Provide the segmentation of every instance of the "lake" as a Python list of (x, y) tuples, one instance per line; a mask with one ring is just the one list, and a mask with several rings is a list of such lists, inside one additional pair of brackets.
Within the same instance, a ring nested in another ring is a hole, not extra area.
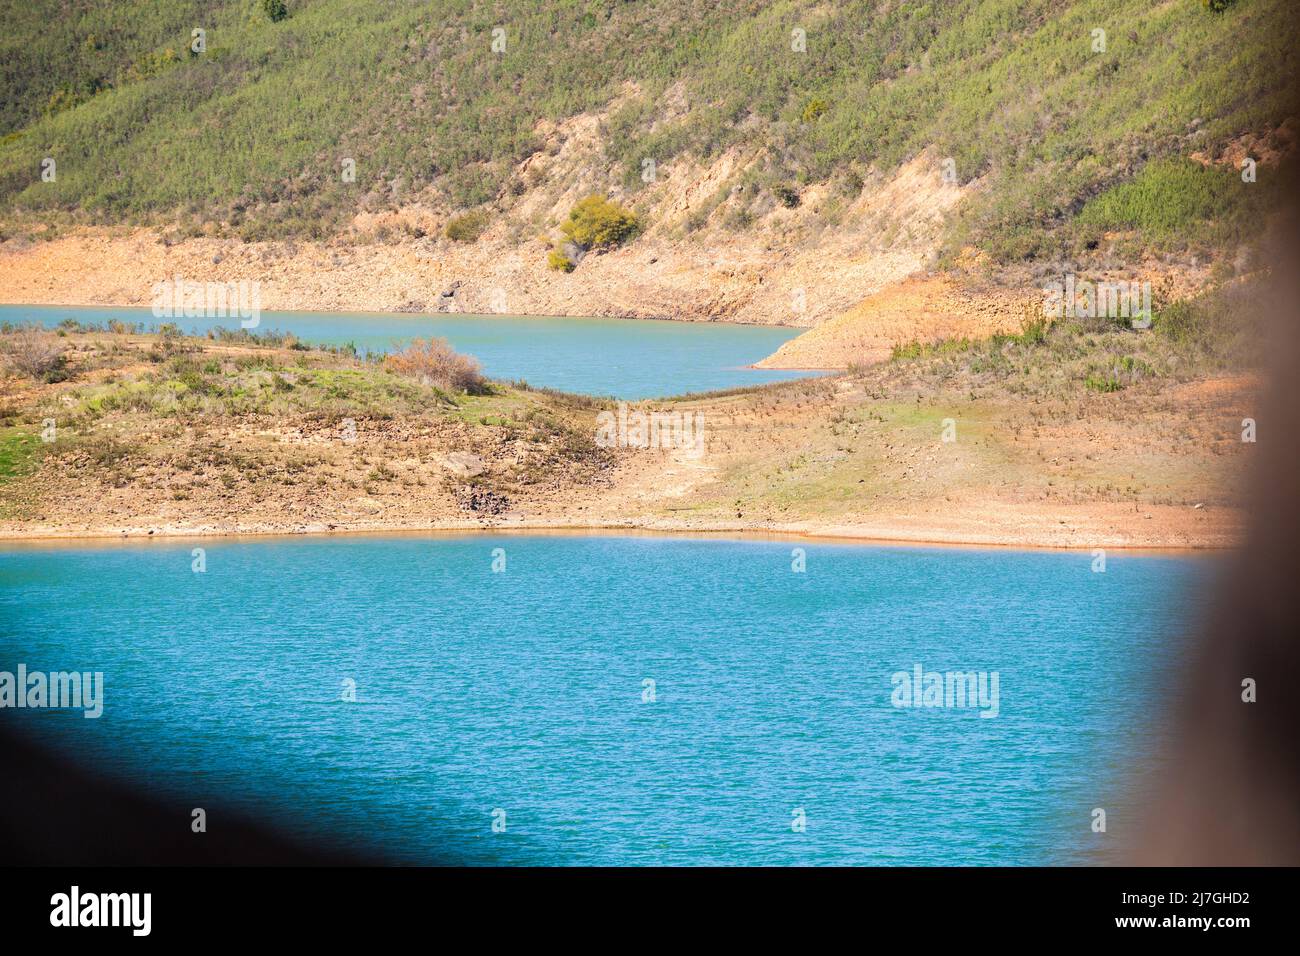
[[(489, 315), (416, 315), (375, 313), (262, 312), (257, 330), (289, 332), (309, 344), (340, 346), (352, 343), (361, 351), (384, 352), (417, 337), (442, 337), (458, 351), (477, 357), (488, 376), (578, 393), (632, 400), (761, 384), (818, 373), (747, 368), (804, 330), (784, 327), (650, 320)], [(148, 308), (0, 305), (0, 322), (18, 323), (38, 322), (50, 328), (69, 318), (88, 324), (102, 325), (113, 319), (154, 329), (159, 323)], [(190, 318), (175, 321), (183, 331), (202, 335), (216, 327), (239, 328), (239, 320)]]
[[(1148, 764), (1164, 696), (1184, 657), (1188, 624), (1203, 614), (1212, 559), (1111, 553), (1105, 573), (1093, 573), (1091, 554), (648, 536), (559, 536), (483, 533), (49, 545), (0, 543), (0, 671), (102, 671), (105, 709), (97, 720), (70, 710), (3, 710), (0, 717), (116, 775), (205, 807), (227, 806), (272, 817), (298, 837), (377, 849), (394, 861), (524, 864), (1065, 864), (1108, 860), (1134, 830), (1128, 769)], [(979, 674), (988, 697), (944, 695), (939, 707), (899, 694), (915, 670)], [(1107, 809), (1107, 833), (1090, 830), (1094, 807)]]

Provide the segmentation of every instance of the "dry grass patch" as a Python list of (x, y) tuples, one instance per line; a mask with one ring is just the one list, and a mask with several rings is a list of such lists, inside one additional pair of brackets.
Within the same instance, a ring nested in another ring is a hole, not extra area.
[(6, 369), (38, 381), (55, 382), (65, 379), (67, 362), (64, 345), (55, 334), (33, 327), (23, 327), (0, 335), (0, 361)]

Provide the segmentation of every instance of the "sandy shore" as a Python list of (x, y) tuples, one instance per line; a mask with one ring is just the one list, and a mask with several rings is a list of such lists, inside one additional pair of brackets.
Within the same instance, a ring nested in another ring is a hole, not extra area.
[(34, 533), (0, 532), (2, 547), (65, 548), (79, 541), (95, 545), (119, 543), (138, 544), (150, 541), (256, 540), (288, 538), (415, 537), (460, 537), (494, 535), (587, 537), (591, 536), (664, 538), (731, 539), (798, 543), (803, 542), (871, 546), (922, 547), (969, 549), (1075, 551), (1090, 553), (1098, 547), (1127, 554), (1216, 554), (1233, 550), (1240, 542), (1236, 520), (1240, 515), (1228, 514), (1210, 519), (1221, 527), (1222, 538), (1206, 535), (1190, 543), (1168, 544), (1133, 543), (1133, 538), (1121, 543), (1041, 543), (1057, 539), (1051, 537), (1008, 540), (1005, 536), (966, 535), (942, 529), (891, 528), (884, 524), (867, 527), (772, 527), (759, 529), (724, 525), (709, 529), (665, 523), (650, 527), (627, 525), (576, 525), (551, 522), (511, 522), (488, 526), (468, 522), (431, 524), (417, 527), (378, 526), (328, 530), (313, 528), (301, 530), (202, 530), (171, 527), (112, 529), (90, 531), (64, 529)]

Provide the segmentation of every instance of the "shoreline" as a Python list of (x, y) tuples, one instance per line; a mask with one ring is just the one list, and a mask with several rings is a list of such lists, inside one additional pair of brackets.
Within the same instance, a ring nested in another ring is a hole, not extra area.
[[(574, 315), (809, 328), (848, 309), (870, 292), (925, 267), (925, 256), (913, 251), (884, 253), (864, 263), (853, 240), (838, 234), (817, 252), (797, 247), (773, 249), (759, 237), (734, 238), (723, 248), (714, 243), (682, 243), (652, 237), (585, 259), (581, 268), (566, 274), (548, 268), (541, 246), (497, 229), (468, 244), (433, 235), (390, 242), (270, 239), (247, 242), (234, 237), (170, 237), (148, 226), (119, 229), (82, 225), (57, 236), (37, 240), (16, 238), (0, 241), (0, 284), (6, 304), (115, 308), (150, 305), (154, 283), (177, 275), (198, 283), (258, 280), (264, 311), (358, 312), (422, 315), (459, 314), (484, 315), (499, 311), (498, 300), (505, 301), (505, 314), (557, 317)], [(795, 289), (822, 289), (799, 309), (790, 306)]]
[(317, 540), (342, 537), (509, 536), (612, 536), (787, 541), (812, 541), (861, 546), (920, 547), (971, 550), (1039, 551), (1061, 553), (1088, 553), (1098, 548), (1130, 554), (1207, 555), (1233, 553), (1241, 544), (1197, 544), (1178, 546), (1143, 543), (1090, 545), (1048, 544), (1010, 538), (979, 540), (954, 533), (938, 537), (880, 533), (880, 529), (771, 527), (767, 528), (718, 526), (706, 528), (673, 525), (649, 527), (644, 525), (605, 523), (587, 525), (543, 520), (495, 526), (466, 523), (433, 522), (426, 525), (287, 530), (130, 529), (24, 533), (14, 534), (0, 529), (0, 551), (11, 545), (59, 548), (82, 542), (135, 544), (148, 541), (305, 539)]
[[(338, 316), (369, 316), (425, 318), (523, 319), (568, 319), (598, 321), (661, 322), (695, 325), (717, 325), (753, 328), (778, 328), (796, 330), (801, 334), (810, 328), (786, 322), (759, 322), (709, 318), (705, 319), (679, 318), (629, 314), (581, 315), (561, 313), (530, 312), (526, 313), (414, 311), (398, 309), (390, 310), (379, 308), (348, 310), (313, 308), (309, 309), (265, 309), (260, 314), (300, 314)], [(0, 307), (55, 309), (124, 309), (144, 312), (161, 321), (177, 322), (152, 316), (151, 307), (134, 303), (107, 302), (57, 303), (13, 301), (0, 292)], [(764, 370), (762, 366), (755, 364), (743, 367)], [(802, 370), (815, 371), (822, 369), (810, 368)]]

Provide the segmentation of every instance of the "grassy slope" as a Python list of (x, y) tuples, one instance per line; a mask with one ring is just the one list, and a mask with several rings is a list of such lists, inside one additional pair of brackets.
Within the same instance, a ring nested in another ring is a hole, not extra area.
[[(641, 87), (607, 122), (605, 149), (625, 169), (624, 187), (635, 192), (643, 156), (663, 164), (684, 150), (706, 157), (742, 140), (766, 146), (764, 165), (751, 173), (768, 191), (839, 177), (849, 188), (868, 167), (890, 168), (931, 146), (954, 159), (961, 180), (987, 176), (990, 188), (954, 227), (953, 242), (974, 240), (1005, 260), (1047, 254), (1078, 243), (1069, 226), (1091, 197), (1129, 180), (1152, 161), (1215, 148), (1242, 133), (1268, 131), (1290, 113), (1285, 74), (1287, 0), (1242, 0), (1220, 15), (1195, 0), (952, 0), (943, 3), (648, 0), (637, 3), (505, 0), (489, 10), (465, 0), (416, 5), (402, 0), (290, 0), (291, 18), (271, 25), (251, 0), (202, 4), (122, 0), (109, 16), (88, 0), (0, 0), (5, 35), (6, 91), (0, 122), (0, 213), (46, 217), (59, 212), (105, 221), (174, 217), (189, 225), (218, 218), (246, 237), (328, 234), (363, 202), (381, 207), (418, 197), (465, 208), (509, 195), (513, 165), (536, 148), (534, 124), (605, 106), (631, 80)], [(1152, 231), (1150, 242), (1186, 241), (1205, 220), (1190, 213), (1174, 230)], [(679, 81), (691, 109), (665, 120), (665, 92)], [(200, 24), (208, 30), (208, 53), (188, 57), (189, 29)], [(44, 156), (59, 160), (57, 183), (38, 181)], [(357, 160), (357, 183), (340, 182), (341, 158)], [(506, 28), (507, 52), (490, 53), (491, 30)], [(807, 53), (790, 51), (792, 28), (807, 30)], [(70, 108), (45, 112), (58, 89), (65, 104), (107, 88)], [(1094, 28), (1106, 30), (1107, 53), (1089, 52)], [(1095, 230), (1111, 225), (1101, 209), (1084, 224)]]
[[(178, 521), (254, 517), (260, 512), (288, 522), (314, 511), (324, 521), (344, 523), (358, 497), (366, 497), (407, 512), (406, 520), (477, 518), (467, 494), (523, 506), (552, 486), (578, 488), (599, 483), (610, 457), (593, 443), (587, 400), (495, 383), (484, 396), (453, 393), (342, 352), (303, 349), (269, 337), (239, 339), (235, 344), (167, 335), (61, 329), (59, 334), (69, 359), (68, 380), (52, 384), (0, 377), (14, 398), (0, 409), (0, 519), (39, 525), (44, 521), (107, 520), (105, 507)], [(458, 452), (480, 455), (482, 472), (470, 475), (447, 470), (445, 458)], [(44, 421), (58, 423), (53, 442), (39, 440)]]

